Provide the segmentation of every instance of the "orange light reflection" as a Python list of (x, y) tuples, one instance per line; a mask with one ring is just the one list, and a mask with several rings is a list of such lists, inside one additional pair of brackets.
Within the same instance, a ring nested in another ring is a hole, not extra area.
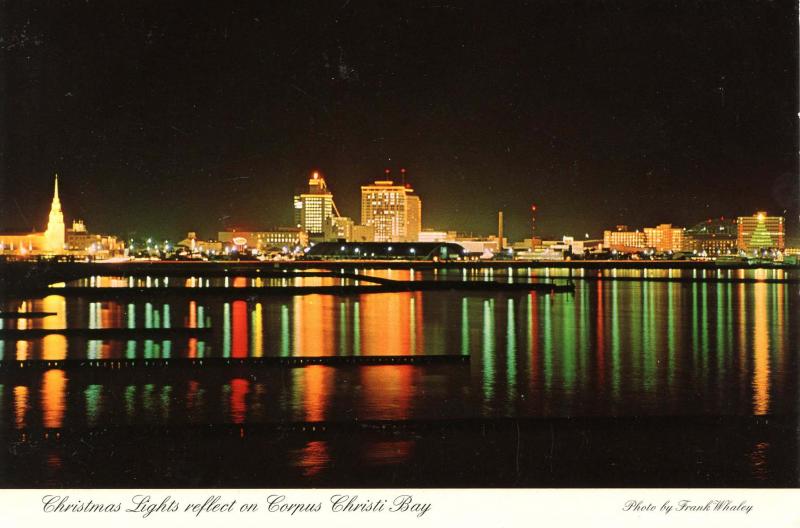
[(44, 373), (42, 379), (41, 397), (42, 409), (42, 419), (44, 428), (59, 428), (62, 426), (65, 409), (65, 393), (67, 382), (65, 371), (58, 369), (51, 369)]

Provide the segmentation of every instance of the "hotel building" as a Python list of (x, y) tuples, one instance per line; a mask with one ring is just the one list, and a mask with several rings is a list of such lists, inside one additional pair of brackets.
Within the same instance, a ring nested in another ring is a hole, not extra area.
[(755, 251), (767, 249), (777, 249), (782, 250), (785, 246), (785, 221), (784, 217), (776, 216), (768, 216), (766, 212), (759, 212), (751, 216), (741, 216), (737, 218), (737, 249), (744, 251)]
[(615, 231), (608, 230), (604, 231), (603, 243), (603, 247), (607, 249), (611, 249), (619, 251), (635, 251), (647, 248), (647, 237), (644, 232), (638, 230), (634, 231), (630, 231), (626, 225), (617, 225)]
[(421, 228), (422, 207), (420, 198), (414, 194), (410, 186), (396, 185), (390, 180), (377, 180), (373, 184), (361, 186), (361, 224), (365, 226), (372, 226), (374, 230), (374, 240), (380, 242), (392, 242), (417, 241)]
[(677, 252), (684, 250), (684, 229), (675, 227), (670, 224), (661, 224), (655, 227), (643, 229), (646, 240), (646, 247), (655, 249), (658, 253)]
[(231, 230), (218, 232), (218, 240), (225, 246), (239, 246), (260, 249), (279, 249), (284, 247), (293, 248), (297, 246), (303, 247), (308, 244), (308, 239), (305, 232), (301, 228), (281, 227), (272, 230), (258, 231)]

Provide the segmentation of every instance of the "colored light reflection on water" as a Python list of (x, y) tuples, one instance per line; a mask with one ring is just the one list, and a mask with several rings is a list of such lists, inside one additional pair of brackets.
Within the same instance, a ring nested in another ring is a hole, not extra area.
[[(218, 299), (212, 297), (106, 300), (54, 295), (6, 304), (2, 310), (55, 312), (56, 316), (2, 322), (11, 328), (212, 328), (208, 335), (110, 339), (55, 334), (29, 339), (4, 339), (1, 343), (7, 359), (89, 359), (183, 357), (250, 357), (469, 354), (469, 365), (331, 367), (319, 365), (293, 369), (262, 369), (246, 375), (225, 370), (174, 369), (169, 372), (103, 375), (59, 367), (0, 382), (0, 427), (7, 429), (104, 427), (122, 424), (246, 424), (277, 421), (318, 422), (360, 420), (409, 420), (448, 417), (679, 416), (754, 416), (796, 413), (799, 296), (797, 285), (773, 283), (693, 283), (613, 281), (583, 281), (573, 295), (413, 292), (336, 297), (327, 295)], [(287, 454), (308, 476), (323, 473), (337, 454), (330, 440), (310, 439)], [(415, 440), (383, 438), (362, 455), (364, 464), (400, 463), (415, 453)], [(772, 444), (758, 440), (749, 455), (755, 472), (765, 472)]]

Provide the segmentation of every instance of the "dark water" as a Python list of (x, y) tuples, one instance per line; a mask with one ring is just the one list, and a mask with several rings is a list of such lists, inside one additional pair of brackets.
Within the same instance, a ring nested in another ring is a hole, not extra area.
[[(2, 320), (3, 328), (137, 328), (212, 327), (208, 338), (96, 340), (56, 335), (28, 340), (0, 340), (0, 360), (296, 356), (469, 354), (468, 364), (235, 368), (194, 368), (103, 370), (83, 368), (11, 369), (0, 373), (0, 429), (11, 447), (0, 458), (2, 482), (8, 486), (464, 486), (664, 486), (797, 486), (797, 363), (800, 289), (797, 284), (775, 283), (604, 281), (578, 281), (575, 295), (426, 292), (334, 296), (260, 297), (230, 301), (192, 295), (190, 289), (150, 301), (144, 293), (110, 301), (53, 294), (42, 299), (5, 300), (3, 310), (57, 312), (56, 316), (35, 320)], [(85, 284), (128, 286), (127, 279), (100, 278)], [(334, 279), (291, 279), (296, 285), (317, 285)], [(170, 278), (192, 288), (205, 279)], [(250, 279), (230, 277), (227, 286), (250, 285)]]

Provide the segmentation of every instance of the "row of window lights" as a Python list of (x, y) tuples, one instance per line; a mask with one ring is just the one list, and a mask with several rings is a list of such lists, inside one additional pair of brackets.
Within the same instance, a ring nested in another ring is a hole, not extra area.
[[(416, 252), (415, 248), (410, 248), (408, 253), (415, 254)], [(343, 252), (346, 250), (346, 246), (341, 246), (339, 251)], [(355, 248), (355, 253), (359, 253), (361, 252), (360, 248)], [(393, 249), (393, 247), (392, 246), (388, 246), (388, 250), (390, 253)], [(371, 256), (375, 256), (375, 253), (371, 253)]]

